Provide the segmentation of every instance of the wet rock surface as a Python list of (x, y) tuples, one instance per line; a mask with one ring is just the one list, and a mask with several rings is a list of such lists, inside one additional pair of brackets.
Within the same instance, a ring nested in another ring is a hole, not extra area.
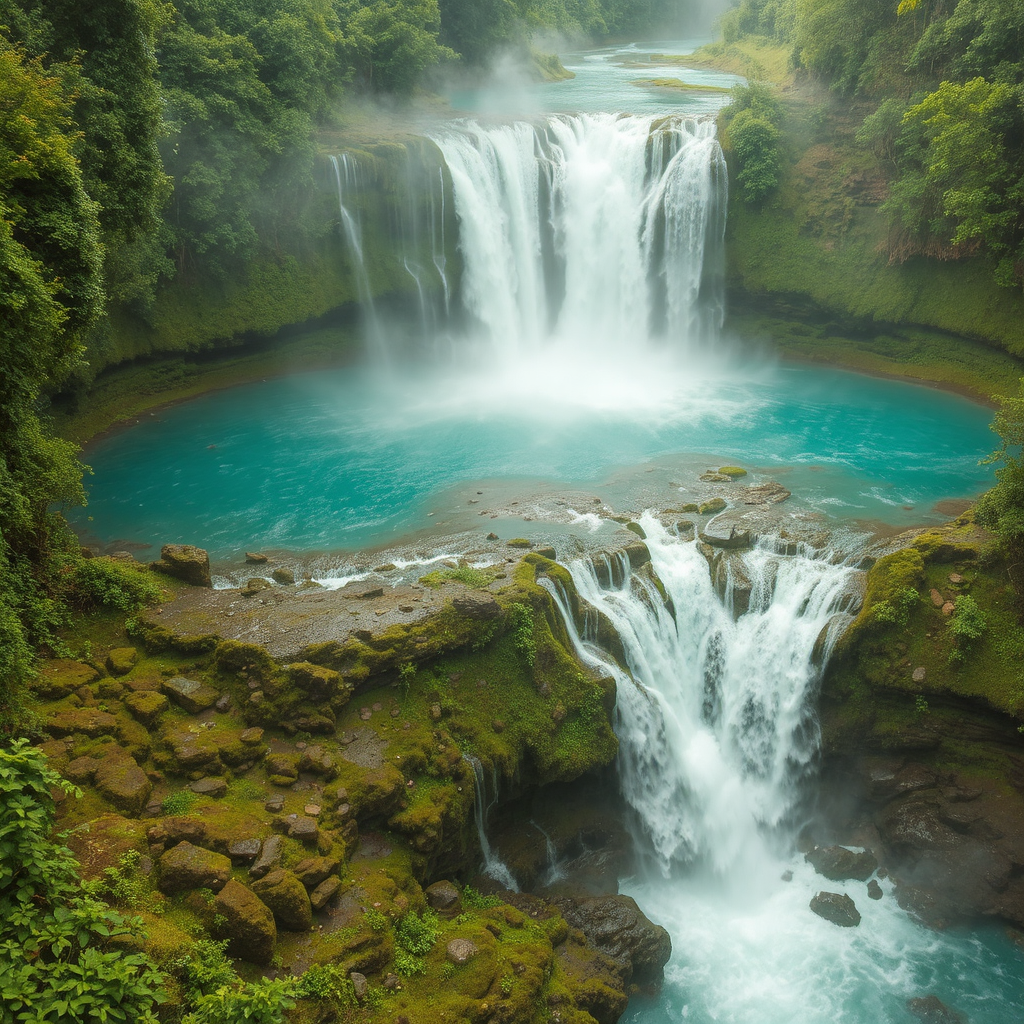
[(855, 852), (840, 846), (816, 847), (805, 854), (805, 860), (812, 865), (817, 873), (832, 881), (843, 881), (851, 879), (865, 881), (874, 873), (878, 866), (876, 858), (868, 851)]
[(861, 916), (852, 898), (846, 894), (823, 891), (816, 894), (810, 901), (810, 908), (815, 914), (836, 925), (843, 927), (857, 927), (861, 921)]

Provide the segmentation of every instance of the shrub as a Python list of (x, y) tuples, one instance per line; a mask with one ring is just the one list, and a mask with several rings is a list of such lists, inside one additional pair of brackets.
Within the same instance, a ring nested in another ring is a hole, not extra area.
[(953, 648), (950, 655), (950, 661), (963, 661), (976, 642), (983, 634), (987, 627), (987, 622), (975, 599), (969, 595), (963, 594), (957, 599), (953, 613), (947, 624), (947, 628), (953, 640)]

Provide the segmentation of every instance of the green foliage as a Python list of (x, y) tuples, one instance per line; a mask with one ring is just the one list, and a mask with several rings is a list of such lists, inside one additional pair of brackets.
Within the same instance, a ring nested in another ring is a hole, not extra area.
[(927, 700), (923, 695), (919, 694), (915, 696), (915, 710), (918, 715), (928, 714), (929, 710), (929, 705)]
[(420, 582), (434, 589), (438, 588), (446, 582), (458, 582), (474, 589), (484, 589), (492, 583), (501, 569), (497, 567), (488, 567), (478, 568), (468, 564), (463, 564), (455, 568), (449, 568), (432, 572), (420, 578)]
[(871, 612), (875, 621), (883, 625), (894, 625), (902, 627), (907, 625), (910, 613), (919, 600), (918, 590), (908, 587), (888, 598), (880, 601), (872, 606)]
[(499, 897), (491, 895), (484, 895), (469, 885), (465, 885), (462, 891), (462, 902), (464, 906), (470, 909), (488, 909), (502, 905), (502, 901)]
[(265, 978), (258, 981), (232, 986), (223, 986), (207, 994), (202, 995), (196, 1000), (194, 1010), (182, 1017), (182, 1024), (242, 1024), (247, 1021), (256, 1024), (280, 1024), (284, 1021), (286, 1012), (294, 1007), (299, 984), (294, 978), (270, 979)]
[(73, 601), (82, 606), (98, 605), (126, 612), (133, 612), (141, 605), (154, 603), (160, 599), (160, 589), (147, 569), (131, 563), (104, 558), (76, 559), (72, 562), (74, 586)]
[(527, 667), (532, 668), (536, 657), (536, 642), (534, 636), (534, 626), (532, 610), (526, 605), (518, 602), (510, 605), (508, 609), (508, 617), (509, 631), (513, 646), (519, 658)]
[(736, 178), (742, 188), (744, 199), (750, 203), (760, 202), (778, 186), (782, 157), (780, 139), (781, 108), (768, 86), (756, 83), (734, 89), (733, 102), (725, 117), (729, 148), (736, 155)]
[(396, 974), (403, 977), (412, 977), (426, 973), (426, 965), (423, 958), (400, 948), (395, 950), (394, 961), (394, 969)]
[(950, 656), (950, 661), (961, 661), (965, 660), (976, 641), (983, 635), (987, 627), (987, 621), (974, 598), (968, 594), (962, 594), (957, 598), (954, 610), (947, 624), (947, 629), (953, 641), (953, 646)]
[(152, 891), (148, 882), (137, 873), (141, 854), (136, 850), (129, 850), (120, 858), (117, 866), (104, 868), (103, 877), (100, 883), (101, 894), (117, 905), (132, 910), (142, 909), (151, 899)]
[(397, 945), (409, 953), (422, 956), (428, 953), (433, 947), (440, 933), (440, 927), (437, 914), (431, 910), (426, 910), (420, 917), (411, 912), (403, 916), (396, 925), (395, 936)]
[(374, 908), (367, 908), (364, 915), (366, 922), (373, 931), (379, 933), (384, 931), (389, 927), (390, 922), (387, 916), (380, 911)]
[(991, 427), (1000, 437), (1000, 447), (987, 458), (986, 463), (1000, 465), (996, 471), (997, 485), (982, 497), (977, 508), (978, 521), (997, 534), (1015, 563), (1024, 551), (1024, 462), (1020, 448), (1024, 442), (1024, 379), (1021, 379), (1017, 396), (997, 399), (1000, 403)]
[(196, 794), (189, 790), (179, 790), (170, 794), (162, 800), (161, 809), (165, 815), (174, 816), (188, 814), (198, 798)]
[(299, 980), (295, 994), (301, 998), (308, 998), (326, 1002), (339, 1011), (345, 1007), (355, 1007), (357, 1003), (353, 983), (341, 968), (335, 964), (314, 964), (303, 973)]
[(155, 1007), (161, 996), (163, 977), (143, 954), (125, 954), (110, 941), (137, 931), (136, 922), (126, 921), (92, 896), (79, 882), (76, 863), (69, 849), (50, 840), (54, 814), (52, 788), (74, 791), (47, 767), (45, 755), (19, 740), (0, 753), (0, 1004), (5, 1008), (5, 1020), (27, 1024), (48, 1020), (88, 1020), (156, 1024)]
[(187, 953), (173, 962), (171, 966), (175, 975), (179, 977), (187, 994), (194, 999), (232, 985), (237, 979), (233, 966), (226, 954), (227, 941), (216, 941), (208, 939), (199, 939), (190, 946)]

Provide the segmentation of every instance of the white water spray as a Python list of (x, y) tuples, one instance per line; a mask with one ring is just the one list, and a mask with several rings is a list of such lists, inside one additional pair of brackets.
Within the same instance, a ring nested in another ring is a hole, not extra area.
[(497, 799), (497, 780), (495, 784), (495, 795), (493, 803), (488, 803), (486, 781), (482, 764), (476, 756), (467, 753), (463, 757), (473, 769), (475, 790), (474, 814), (480, 848), (483, 859), (483, 873), (496, 881), (506, 889), (518, 893), (519, 887), (507, 865), (494, 853), (488, 838), (486, 828), (488, 815), (492, 805)]
[(720, 328), (722, 316), (720, 259), (724, 225), (726, 170), (712, 120), (604, 115), (553, 116), (537, 125), (528, 122), (486, 127), (471, 122), (436, 136), (451, 174), (464, 264), (462, 291), (464, 306), (482, 326), (481, 345), (505, 361), (556, 349), (586, 356), (621, 355), (656, 341), (689, 348)]
[(694, 543), (673, 538), (652, 515), (642, 519), (653, 564), (674, 607), (671, 612), (653, 585), (631, 571), (625, 556), (605, 566), (581, 559), (570, 566), (580, 596), (609, 619), (621, 639), (630, 675), (578, 631), (562, 606), (580, 658), (616, 677), (618, 688), (617, 721), (622, 792), (639, 817), (650, 850), (665, 875), (681, 864), (706, 864), (718, 875), (754, 870), (763, 862), (775, 830), (788, 821), (796, 807), (800, 783), (817, 750), (817, 730), (810, 702), (823, 663), (856, 602), (855, 569), (820, 559), (781, 556), (756, 548), (743, 558), (752, 585), (749, 610), (736, 619), (729, 611), (732, 575), (724, 603), (716, 596), (707, 561)]

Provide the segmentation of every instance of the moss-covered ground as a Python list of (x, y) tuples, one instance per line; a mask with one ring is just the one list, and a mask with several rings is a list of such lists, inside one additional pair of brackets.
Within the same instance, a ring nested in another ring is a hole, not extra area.
[[(141, 916), (149, 936), (142, 946), (168, 969), (196, 939), (227, 937), (210, 889), (162, 892), (160, 855), (181, 839), (224, 856), (239, 842), (283, 834), (279, 868), (293, 873), (318, 856), (331, 864), (341, 884), (308, 933), (279, 928), (274, 965), (294, 974), (326, 962), (369, 977), (368, 995), (330, 1008), (336, 1019), (355, 1020), (530, 1020), (545, 1018), (549, 996), (563, 1006), (563, 1019), (589, 1024), (588, 1005), (626, 999), (600, 954), (540, 899), (518, 907), (468, 891), (449, 916), (431, 916), (423, 888), (437, 878), (471, 878), (479, 855), (474, 817), (477, 763), (488, 803), (553, 782), (571, 780), (612, 761), (617, 747), (609, 718), (615, 692), (608, 681), (595, 679), (571, 656), (561, 619), (537, 577), (544, 574), (571, 588), (565, 569), (532, 552), (504, 579), (444, 580), (465, 595), (471, 613), (443, 612), (415, 630), (391, 630), (364, 640), (355, 662), (340, 654), (345, 644), (310, 649), (311, 662), (282, 667), (255, 645), (171, 633), (143, 624), (158, 616), (103, 612), (82, 617), (63, 635), (61, 657), (43, 661), (33, 687), (41, 746), (55, 768), (79, 785), (83, 794), (62, 799), (59, 818), (88, 879), (98, 880), (108, 901)], [(334, 722), (314, 733), (297, 728), (290, 715), (315, 703)], [(208, 693), (220, 703), (203, 709), (175, 696), (174, 680), (183, 677), (201, 684), (189, 700)], [(455, 964), (446, 949), (452, 939), (469, 939), (477, 951), (466, 964)], [(294, 1020), (324, 1020), (325, 1007), (307, 998), (292, 1015)], [(424, 922), (431, 937), (410, 949), (407, 930)], [(249, 865), (236, 857), (229, 876), (249, 887)], [(161, 578), (165, 606), (183, 586)], [(114, 787), (99, 781), (104, 766), (115, 765), (115, 783)], [(303, 835), (288, 825), (297, 819), (316, 823)], [(340, 657), (351, 677), (328, 667)], [(212, 781), (221, 792), (194, 792)], [(241, 964), (242, 974), (254, 976), (258, 968)]]

